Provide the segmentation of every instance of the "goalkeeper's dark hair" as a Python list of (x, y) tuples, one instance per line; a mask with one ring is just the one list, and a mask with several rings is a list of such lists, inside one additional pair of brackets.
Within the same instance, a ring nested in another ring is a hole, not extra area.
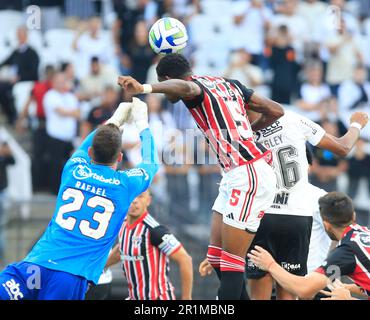
[(324, 196), (319, 199), (319, 203), (320, 213), (323, 220), (328, 222), (334, 226), (340, 228), (350, 225), (353, 221), (354, 208), (353, 203), (350, 197), (345, 194), (341, 192), (330, 192)]
[(108, 125), (103, 125), (98, 128), (94, 136), (92, 144), (93, 156), (94, 162), (105, 165), (110, 165), (115, 163), (119, 154), (121, 150), (122, 144), (122, 137), (121, 133), (119, 129), (116, 125), (112, 124), (106, 124)]
[(159, 62), (156, 68), (157, 76), (163, 78), (167, 76), (168, 77), (176, 79), (180, 79), (185, 77), (191, 74), (191, 67), (189, 62), (183, 55), (176, 53), (166, 54)]

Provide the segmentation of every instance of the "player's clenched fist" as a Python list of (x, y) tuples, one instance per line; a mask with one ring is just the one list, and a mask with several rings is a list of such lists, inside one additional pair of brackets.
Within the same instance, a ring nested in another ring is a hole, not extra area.
[(364, 128), (368, 122), (369, 118), (367, 113), (365, 112), (356, 112), (352, 114), (350, 121), (351, 125), (353, 123), (358, 123)]
[(200, 263), (199, 268), (199, 272), (202, 277), (204, 277), (211, 274), (213, 269), (213, 268), (209, 262), (207, 258)]
[(118, 83), (123, 89), (127, 90), (128, 93), (133, 94), (139, 94), (144, 92), (144, 88), (143, 85), (133, 78), (129, 76), (119, 76), (118, 79)]
[(136, 126), (139, 131), (140, 132), (149, 127), (148, 118), (148, 109), (147, 104), (139, 99), (134, 97), (133, 99), (132, 108), (131, 114)]

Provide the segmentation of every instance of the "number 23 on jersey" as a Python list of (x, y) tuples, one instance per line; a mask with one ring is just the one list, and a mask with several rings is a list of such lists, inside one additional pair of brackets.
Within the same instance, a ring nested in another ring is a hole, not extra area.
[[(71, 231), (75, 228), (77, 223), (80, 231), (82, 235), (98, 240), (105, 236), (111, 218), (115, 208), (111, 200), (98, 196), (93, 196), (87, 200), (85, 196), (81, 190), (71, 188), (67, 188), (63, 193), (62, 198), (65, 201), (72, 199), (72, 202), (62, 205), (57, 213), (56, 222), (58, 224), (63, 228)], [(92, 220), (98, 223), (97, 229), (91, 228), (91, 221), (83, 219), (82, 220), (78, 220), (77, 216), (83, 205), (86, 199), (86, 206), (93, 209), (100, 207), (105, 210), (102, 212), (97, 211), (93, 213)], [(69, 214), (67, 218), (67, 214)]]

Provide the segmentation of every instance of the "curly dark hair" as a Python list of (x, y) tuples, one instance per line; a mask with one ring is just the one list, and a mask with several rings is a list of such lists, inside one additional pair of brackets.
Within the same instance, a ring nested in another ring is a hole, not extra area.
[(166, 54), (159, 62), (156, 68), (157, 76), (163, 78), (167, 76), (168, 77), (176, 79), (180, 79), (185, 77), (191, 73), (191, 67), (189, 62), (183, 55), (176, 53)]

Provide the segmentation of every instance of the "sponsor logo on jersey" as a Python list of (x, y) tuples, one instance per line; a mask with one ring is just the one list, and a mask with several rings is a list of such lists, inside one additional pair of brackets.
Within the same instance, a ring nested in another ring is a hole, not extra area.
[(276, 193), (274, 200), (274, 204), (283, 205), (287, 205), (288, 203), (289, 197), (289, 193), (287, 192)]
[(71, 161), (74, 163), (81, 163), (79, 164), (83, 163), (87, 163), (87, 160), (83, 158), (79, 157), (74, 157), (76, 158), (72, 158)]
[(145, 176), (145, 180), (148, 180), (149, 178), (149, 176), (145, 170), (138, 168), (134, 168), (136, 169), (127, 170), (129, 171), (124, 171), (128, 177), (143, 176)]
[(125, 255), (121, 255), (121, 259), (125, 261), (142, 261), (144, 260), (144, 256), (133, 256)]
[(280, 121), (276, 121), (276, 122), (269, 126), (256, 132), (256, 134), (257, 142), (261, 137), (267, 137), (276, 133), (277, 132), (281, 131), (284, 128), (280, 125)]
[(73, 174), (74, 178), (75, 178), (79, 180), (83, 180), (89, 178), (92, 174), (92, 172), (90, 168), (85, 165), (79, 165), (73, 170)]
[(299, 263), (297, 264), (293, 264), (286, 262), (281, 262), (281, 264), (282, 268), (283, 268), (288, 271), (294, 271), (299, 270), (301, 269), (301, 265)]
[(247, 262), (247, 267), (251, 269), (257, 269), (258, 268), (253, 262), (251, 259), (248, 259)]
[(117, 185), (120, 185), (120, 180), (112, 178), (108, 178), (108, 179), (102, 176), (92, 172), (92, 170), (86, 165), (79, 164), (73, 171), (73, 177), (78, 180), (84, 180), (90, 178), (105, 183)]
[(7, 292), (11, 300), (16, 300), (23, 299), (24, 297), (24, 296), (19, 287), (20, 287), (20, 284), (15, 281), (14, 279), (11, 279), (2, 284), (4, 285), (3, 286)]
[(233, 220), (234, 218), (233, 213), (229, 213), (231, 214), (226, 215), (226, 218), (231, 219)]
[(312, 134), (316, 135), (315, 134), (317, 133), (317, 129), (316, 128), (312, 126), (312, 124), (306, 122), (305, 120), (301, 119), (300, 118), (301, 123), (306, 126), (308, 127), (312, 130)]

